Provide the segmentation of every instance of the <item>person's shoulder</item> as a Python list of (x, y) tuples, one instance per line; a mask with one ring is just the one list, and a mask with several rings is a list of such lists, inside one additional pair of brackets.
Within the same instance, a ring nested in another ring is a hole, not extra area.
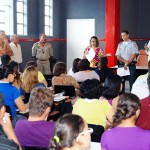
[(8, 44), (11, 46), (13, 46), (15, 44), (12, 42)]
[(136, 132), (138, 132), (142, 137), (142, 135), (148, 137), (150, 137), (150, 130), (146, 130), (136, 126), (135, 128)]
[(17, 121), (15, 126), (15, 130), (16, 129), (19, 127), (23, 128), (21, 127), (23, 126), (28, 123), (29, 123), (29, 121), (25, 119), (21, 119)]
[(51, 47), (52, 45), (50, 42), (46, 42), (46, 45)]
[(32, 45), (34, 46), (40, 46), (40, 42), (37, 42)]
[(124, 41), (122, 41), (117, 45), (120, 46), (124, 44)]
[[(142, 99), (141, 100), (141, 105), (144, 106), (149, 106), (150, 104), (150, 94), (149, 96)], [(150, 107), (148, 107), (149, 108), (150, 110)]]
[(107, 130), (103, 133), (102, 138), (108, 138), (106, 137), (110, 136), (116, 132), (117, 128), (118, 127), (114, 127), (114, 128)]
[(43, 77), (44, 77), (43, 73), (39, 71), (38, 72), (38, 76)]
[(137, 46), (137, 45), (136, 41), (131, 40), (129, 41), (132, 45)]

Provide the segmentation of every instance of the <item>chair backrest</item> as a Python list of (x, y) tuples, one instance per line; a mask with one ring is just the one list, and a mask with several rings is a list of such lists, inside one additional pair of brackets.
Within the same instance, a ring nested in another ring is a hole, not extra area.
[(10, 119), (12, 119), (12, 114), (11, 109), (9, 105), (5, 105), (6, 111), (6, 112), (10, 114)]
[(139, 56), (137, 58), (137, 64), (135, 65), (140, 66), (148, 66), (148, 57), (146, 52), (144, 51), (146, 50), (140, 50), (139, 52)]
[(21, 148), (24, 150), (50, 150), (48, 148), (44, 147), (31, 147), (25, 146)]
[(53, 84), (51, 83), (52, 81), (53, 75), (44, 75), (46, 82), (47, 80), (48, 86), (49, 87)]
[(55, 85), (54, 88), (55, 94), (60, 93), (62, 93), (63, 91), (65, 97), (66, 96), (70, 96), (68, 97), (73, 98), (77, 95), (76, 94), (74, 86), (68, 86), (64, 85), (66, 86), (62, 85)]
[(93, 129), (93, 133), (91, 135), (91, 141), (94, 142), (100, 142), (101, 141), (101, 137), (104, 132), (104, 127), (100, 125), (88, 124), (88, 128), (89, 127)]

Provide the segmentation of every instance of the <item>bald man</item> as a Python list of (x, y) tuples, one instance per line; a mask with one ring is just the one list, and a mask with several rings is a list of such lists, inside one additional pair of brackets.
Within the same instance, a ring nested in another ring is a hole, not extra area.
[(45, 34), (41, 34), (39, 42), (35, 43), (32, 48), (32, 56), (36, 58), (37, 60), (37, 64), (38, 70), (42, 72), (45, 75), (49, 75), (51, 74), (50, 63), (49, 59), (52, 55), (53, 57), (53, 49), (51, 44), (47, 42), (47, 38)]

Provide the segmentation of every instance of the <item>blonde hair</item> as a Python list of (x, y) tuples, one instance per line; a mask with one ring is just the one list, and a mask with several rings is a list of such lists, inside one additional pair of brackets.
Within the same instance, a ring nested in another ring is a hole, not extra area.
[(38, 78), (38, 69), (37, 68), (33, 66), (30, 66), (26, 68), (24, 72), (24, 75), (23, 88), (25, 91), (26, 92), (30, 92), (33, 88), (35, 84), (39, 83)]

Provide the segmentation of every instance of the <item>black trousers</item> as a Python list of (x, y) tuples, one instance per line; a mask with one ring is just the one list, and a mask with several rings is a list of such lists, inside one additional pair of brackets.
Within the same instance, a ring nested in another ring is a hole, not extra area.
[(122, 91), (124, 94), (125, 90), (125, 81), (128, 80), (129, 82), (130, 87), (130, 91), (131, 91), (133, 83), (135, 82), (136, 78), (136, 66), (134, 65), (129, 65), (128, 68), (129, 66), (130, 75), (126, 76), (123, 76), (122, 78), (123, 90)]

